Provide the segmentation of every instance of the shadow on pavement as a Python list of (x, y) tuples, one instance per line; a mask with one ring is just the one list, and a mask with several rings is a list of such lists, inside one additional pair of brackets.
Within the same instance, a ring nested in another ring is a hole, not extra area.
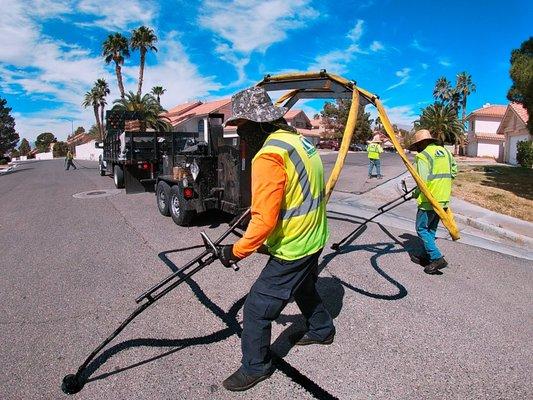
[[(397, 288), (398, 292), (393, 295), (389, 295), (370, 292), (344, 281), (328, 270), (329, 273), (345, 287), (355, 292), (371, 298), (382, 300), (399, 300), (406, 296), (408, 292), (404, 286), (393, 278), (380, 268), (378, 261), (379, 257), (383, 255), (401, 253), (407, 251), (403, 248), (403, 244), (382, 225), (373, 221), (385, 234), (393, 240), (393, 242), (381, 242), (372, 244), (354, 245), (353, 242), (359, 238), (367, 229), (367, 220), (356, 216), (355, 217), (363, 220), (362, 222), (346, 218), (349, 217), (354, 218), (352, 215), (329, 211), (328, 213), (340, 215), (340, 217), (334, 216), (328, 216), (328, 219), (332, 219), (351, 223), (360, 224), (358, 228), (349, 234), (343, 245), (335, 251), (324, 256), (319, 267), (321, 271), (337, 256), (363, 250), (375, 254), (370, 257), (370, 264), (375, 271), (386, 280)], [(402, 248), (396, 248), (397, 245)]]
[[(143, 338), (128, 340), (117, 344), (107, 349), (88, 365), (84, 372), (82, 378), (86, 383), (106, 378), (110, 376), (151, 362), (176, 352), (190, 346), (214, 343), (226, 339), (234, 334), (240, 337), (242, 330), (241, 326), (237, 319), (237, 313), (243, 306), (246, 296), (241, 297), (226, 312), (210, 299), (201, 288), (193, 279), (189, 278), (186, 282), (200, 302), (228, 327), (205, 336), (181, 339), (159, 339)], [(127, 366), (90, 378), (105, 362), (118, 353), (124, 350), (142, 346), (149, 347), (172, 347), (169, 351)], [(317, 399), (335, 399), (336, 398), (277, 355), (273, 354), (274, 365), (290, 379), (301, 386)], [(189, 247), (166, 251), (158, 254), (159, 258), (175, 273), (180, 268), (168, 258), (168, 254), (184, 251), (204, 246), (191, 246)], [(337, 316), (342, 304), (342, 295), (345, 291), (341, 288), (341, 294), (340, 301), (332, 301), (338, 307)], [(326, 281), (325, 285), (332, 285)]]

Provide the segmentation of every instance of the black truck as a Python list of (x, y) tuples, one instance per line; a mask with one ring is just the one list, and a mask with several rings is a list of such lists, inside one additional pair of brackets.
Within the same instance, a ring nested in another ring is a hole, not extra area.
[(113, 175), (117, 189), (125, 187), (127, 193), (136, 193), (148, 191), (155, 191), (158, 209), (163, 216), (171, 216), (175, 223), (181, 226), (190, 225), (197, 214), (214, 209), (235, 215), (239, 214), (251, 204), (250, 172), (252, 159), (262, 145), (262, 140), (234, 138), (224, 138), (223, 127), (224, 115), (216, 113), (208, 114), (208, 140), (204, 142), (197, 132), (174, 132), (126, 131), (126, 120), (137, 120), (142, 117), (134, 113), (111, 110), (106, 113), (107, 127), (106, 140), (98, 147), (103, 147), (103, 155), (99, 161), (101, 175)]

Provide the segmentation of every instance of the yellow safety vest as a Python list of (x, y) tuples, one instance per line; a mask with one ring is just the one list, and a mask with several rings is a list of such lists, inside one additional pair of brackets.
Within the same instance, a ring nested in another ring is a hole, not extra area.
[[(415, 158), (417, 163), (422, 162), (426, 163), (429, 171), (426, 182), (428, 189), (437, 201), (447, 206), (451, 198), (452, 184), (452, 169), (453, 157), (448, 150), (443, 147), (432, 143), (425, 148), (422, 152), (417, 154)], [(418, 206), (423, 209), (429, 210), (433, 209), (426, 196), (421, 192), (417, 198)]]
[(372, 143), (367, 146), (368, 157), (370, 159), (379, 159), (380, 157), (380, 153), (383, 151), (380, 145), (376, 143)]
[(315, 147), (301, 135), (282, 130), (278, 130), (267, 137), (263, 146), (254, 158), (254, 162), (261, 154), (267, 153), (280, 155), (284, 162), (287, 179), (278, 223), (273, 231), (265, 241), (271, 255), (284, 260), (295, 260), (313, 254), (323, 248), (329, 237), (329, 232), (327, 224), (323, 165)]

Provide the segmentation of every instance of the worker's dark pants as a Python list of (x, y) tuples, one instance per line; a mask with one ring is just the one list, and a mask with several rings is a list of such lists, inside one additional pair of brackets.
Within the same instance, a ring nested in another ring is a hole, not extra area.
[(271, 335), (271, 322), (276, 320), (292, 296), (306, 319), (308, 328), (308, 336), (318, 340), (325, 340), (334, 330), (331, 316), (325, 308), (315, 286), (318, 278), (318, 261), (321, 251), (314, 254), (294, 261), (286, 261), (271, 257), (256, 282), (252, 287), (244, 304), (243, 329), (241, 342), (242, 350), (242, 369), (246, 374), (254, 376), (261, 375), (271, 370), (272, 362), (270, 353)]
[(66, 170), (70, 170), (69, 169), (71, 165), (74, 169), (78, 169), (77, 168), (74, 164), (72, 160), (67, 160)]

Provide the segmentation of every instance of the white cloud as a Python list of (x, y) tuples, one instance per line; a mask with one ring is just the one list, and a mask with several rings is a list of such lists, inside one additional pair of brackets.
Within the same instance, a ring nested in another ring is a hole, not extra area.
[[(115, 75), (111, 73), (112, 67), (105, 69), (101, 55), (91, 55), (90, 52), (76, 44), (50, 38), (42, 33), (39, 22), (46, 11), (42, 9), (32, 9), (29, 2), (6, 0), (10, 2), (4, 11), (4, 18), (0, 19), (0, 35), (14, 39), (0, 41), (0, 87), (3, 92), (27, 97), (32, 100), (45, 100), (50, 103), (47, 109), (31, 113), (21, 113), (18, 109), (13, 110), (16, 121), (16, 127), (21, 136), (33, 141), (38, 134), (47, 131), (51, 131), (62, 140), (70, 133), (70, 120), (74, 120), (74, 128), (82, 124), (87, 130), (94, 122), (93, 110), (81, 108), (84, 93), (91, 88), (96, 79), (102, 77), (108, 81), (111, 91), (108, 102), (118, 97), (118, 93)], [(207, 95), (210, 90), (216, 90), (220, 87), (214, 82), (214, 78), (201, 76), (196, 67), (190, 62), (174, 32), (162, 39), (160, 44), (161, 62), (156, 65), (146, 68), (144, 88), (147, 93), (153, 85), (163, 85), (168, 91), (162, 98), (163, 104), (174, 105), (189, 98)], [(127, 89), (133, 89), (137, 79), (138, 67), (124, 68)], [(131, 19), (119, 17), (118, 12), (113, 16), (114, 22), (109, 25), (128, 24)], [(84, 1), (86, 13), (92, 12), (90, 6), (96, 6), (96, 1)], [(46, 2), (41, 1), (38, 5), (45, 8)], [(117, 8), (125, 8), (127, 4)]]
[(384, 50), (384, 47), (382, 43), (378, 41), (373, 41), (370, 46), (370, 50), (374, 52), (377, 52), (381, 50)]
[(77, 25), (88, 26), (95, 26), (109, 31), (122, 30), (138, 27), (140, 25), (150, 25), (157, 15), (158, 11), (157, 4), (151, 0), (82, 0), (77, 5), (77, 11), (95, 17), (94, 21), (81, 23)]
[(422, 63), (421, 65), (422, 69), (427, 70), (429, 67), (430, 66), (426, 63)]
[(363, 33), (363, 29), (364, 21), (360, 19), (356, 21), (356, 25), (348, 32), (347, 36), (350, 40), (354, 42), (358, 42), (360, 39)]
[(399, 82), (395, 84), (390, 86), (386, 89), (387, 91), (398, 87), (403, 85), (410, 79), (410, 75), (411, 69), (406, 67), (401, 70), (395, 72), (395, 75), (400, 78), (401, 78)]
[(346, 35), (350, 42), (347, 47), (335, 49), (323, 54), (316, 56), (314, 61), (308, 68), (308, 70), (313, 71), (324, 69), (337, 74), (342, 74), (348, 71), (348, 66), (355, 58), (357, 53), (364, 54), (368, 53), (360, 48), (359, 41), (364, 32), (364, 20), (357, 20), (355, 26)]
[[(408, 129), (412, 127), (413, 123), (420, 116), (414, 111), (415, 105), (403, 105), (391, 107), (384, 105), (385, 110), (388, 117), (392, 124), (395, 124), (403, 128)], [(377, 111), (375, 107), (369, 107), (365, 110), (370, 113), (371, 118), (374, 119), (377, 117)]]
[(216, 35), (216, 51), (223, 60), (233, 64), (237, 62), (236, 66), (240, 81), (244, 79), (244, 68), (248, 62), (250, 54), (256, 51), (264, 52), (273, 44), (285, 40), (288, 31), (298, 29), (306, 26), (320, 14), (310, 6), (310, 0), (275, 0), (266, 2), (262, 0), (234, 0), (230, 3), (220, 0), (205, 0), (202, 4), (202, 10), (198, 20), (202, 27), (211, 31)]
[(442, 57), (438, 59), (438, 63), (443, 66), (446, 67), (450, 67), (452, 64), (449, 59), (445, 57)]
[(419, 51), (427, 53), (432, 52), (432, 50), (428, 47), (422, 45), (417, 39), (413, 39), (411, 43), (410, 44), (411, 47)]

